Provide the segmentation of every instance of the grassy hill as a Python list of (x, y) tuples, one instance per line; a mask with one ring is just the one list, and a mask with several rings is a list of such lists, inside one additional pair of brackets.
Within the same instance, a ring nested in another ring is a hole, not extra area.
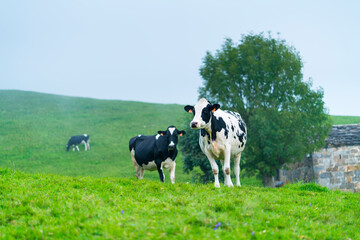
[[(128, 149), (128, 142), (130, 138), (139, 134), (151, 135), (156, 134), (158, 130), (164, 130), (170, 125), (174, 125), (180, 128), (189, 116), (183, 110), (183, 106), (174, 104), (158, 104), (112, 100), (103, 100), (84, 98), (60, 96), (40, 93), (8, 90), (0, 90), (0, 167), (7, 167), (33, 173), (49, 173), (73, 176), (118, 177), (133, 177), (134, 173)], [(91, 150), (86, 152), (65, 152), (65, 146), (70, 136), (85, 133), (90, 134)], [(177, 183), (191, 180), (191, 176), (183, 173), (182, 168), (181, 153), (177, 160), (176, 179)], [(360, 123), (360, 117), (331, 116), (335, 124)], [(145, 178), (158, 180), (157, 172), (145, 172)], [(258, 184), (252, 180), (248, 182), (252, 184)], [(168, 173), (166, 173), (166, 180), (169, 180)]]
[[(213, 184), (205, 185), (187, 184), (191, 177), (182, 172), (181, 154), (177, 161), (176, 178), (177, 184), (173, 185), (169, 183), (168, 172), (166, 184), (159, 184), (157, 172), (145, 173), (146, 180), (136, 181), (128, 150), (128, 139), (138, 134), (154, 134), (159, 130), (164, 130), (170, 125), (181, 126), (186, 116), (181, 105), (169, 105), (69, 97), (18, 91), (0, 91), (0, 239), (45, 239), (49, 238), (66, 239), (92, 238), (109, 239), (211, 239), (215, 238), (230, 239), (360, 239), (360, 215), (359, 194), (345, 193), (331, 191), (313, 184), (299, 184), (289, 185), (279, 189), (270, 189), (252, 186), (258, 184), (250, 179), (242, 179), (243, 187), (214, 189)], [(70, 135), (88, 133), (91, 137), (91, 150), (86, 152), (65, 152), (65, 146)], [(350, 117), (332, 116), (334, 124), (355, 123), (360, 122), (360, 117)], [(219, 221), (222, 225), (216, 229), (213, 228)]]
[[(156, 134), (158, 130), (165, 130), (170, 125), (179, 126), (184, 115), (183, 106), (120, 101), (101, 100), (93, 99), (61, 96), (30, 92), (16, 91), (7, 91), (1, 90), (0, 95), (0, 166), (13, 168), (33, 173), (49, 173), (72, 176), (123, 177), (135, 176), (128, 148), (128, 142), (130, 138), (139, 134), (152, 135)], [(83, 144), (80, 152), (65, 151), (65, 146), (70, 136), (86, 133), (90, 134), (91, 151), (83, 152)], [(178, 158), (178, 167), (176, 171), (176, 181), (185, 181), (190, 177), (182, 173), (182, 161)], [(146, 172), (145, 177), (152, 179), (158, 179), (157, 172)]]
[(358, 116), (331, 116), (331, 118), (333, 122), (334, 125), (349, 124), (355, 124), (360, 123), (360, 117)]
[[(148, 180), (135, 181), (129, 178), (111, 178), (73, 177), (45, 174), (29, 174), (7, 169), (0, 169), (0, 239), (90, 239), (94, 238), (105, 239), (360, 239), (360, 195), (329, 190), (313, 184), (295, 184), (275, 189), (245, 186), (241, 187), (215, 189), (212, 184), (202, 185), (180, 183), (173, 185), (169, 183), (163, 184)], [(221, 226), (215, 229), (215, 225), (220, 222)]]

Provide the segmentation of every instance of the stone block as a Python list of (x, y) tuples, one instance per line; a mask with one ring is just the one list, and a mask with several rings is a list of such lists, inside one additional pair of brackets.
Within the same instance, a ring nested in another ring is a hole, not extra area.
[(331, 178), (332, 177), (332, 173), (329, 172), (325, 172), (320, 174), (320, 178)]
[(345, 183), (352, 183), (352, 177), (346, 177), (345, 179)]
[(344, 177), (347, 177), (354, 176), (354, 172), (352, 171), (348, 171), (350, 172), (344, 172)]
[(356, 158), (352, 157), (348, 159), (345, 161), (346, 164), (351, 165), (355, 165), (359, 163), (359, 162)]
[(313, 159), (321, 159), (322, 158), (322, 154), (318, 152), (317, 152), (312, 155)]
[(339, 188), (342, 189), (354, 189), (354, 183), (345, 183), (341, 184)]
[(331, 184), (340, 184), (341, 183), (341, 179), (339, 178), (331, 178), (330, 181)]
[(358, 148), (352, 148), (350, 151), (351, 154), (355, 154), (359, 152)]
[(353, 182), (360, 182), (360, 176), (353, 176), (352, 179)]
[(332, 172), (332, 175), (339, 178), (343, 178), (344, 177), (344, 173), (342, 172)]
[(314, 166), (314, 173), (321, 173), (325, 171), (326, 171), (326, 170), (325, 166)]
[(338, 166), (334, 166), (336, 167), (329, 167), (325, 170), (328, 172), (331, 172), (338, 171)]
[(355, 165), (351, 166), (347, 166), (347, 171), (353, 171), (360, 170), (360, 165)]
[(360, 176), (360, 170), (355, 170), (354, 173), (355, 176)]
[(323, 159), (319, 158), (320, 159), (313, 159), (313, 165), (322, 165), (323, 163)]

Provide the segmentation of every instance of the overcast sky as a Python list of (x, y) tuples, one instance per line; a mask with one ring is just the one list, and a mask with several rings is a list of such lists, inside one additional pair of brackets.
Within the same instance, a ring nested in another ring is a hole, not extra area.
[(175, 1), (163, 0), (141, 1), (99, 0), (17, 1), (0, 1), (0, 89), (18, 89), (74, 96), (165, 103), (194, 104), (198, 96), (198, 88), (203, 83), (198, 71), (206, 51), (214, 52), (219, 49), (227, 36), (237, 42), (243, 34), (271, 31), (275, 37), (279, 31), (280, 36), (299, 51), (304, 63), (304, 79), (313, 78), (313, 88), (324, 87), (326, 105), (331, 115), (353, 115), (360, 116), (360, 81), (359, 77), (360, 61), (360, 1), (317, 1), (311, 0), (287, 1), (255, 1), (207, 0)]

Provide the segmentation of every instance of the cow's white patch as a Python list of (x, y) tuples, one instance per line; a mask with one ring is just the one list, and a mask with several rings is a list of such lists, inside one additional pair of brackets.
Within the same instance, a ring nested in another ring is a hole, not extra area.
[(160, 136), (160, 134), (158, 134), (155, 136), (156, 140), (158, 140)]
[(175, 144), (172, 140), (169, 145), (169, 147), (171, 147), (175, 146)]
[(138, 137), (141, 137), (141, 134), (139, 134)]
[(169, 131), (172, 136), (175, 130), (175, 127), (171, 127), (170, 129), (169, 127)]
[(198, 128), (204, 128), (206, 124), (206, 122), (202, 119), (201, 114), (202, 116), (202, 111), (209, 103), (205, 98), (201, 98), (198, 103), (194, 106), (195, 110), (195, 115), (192, 121), (193, 122), (197, 122), (198, 124)]
[(166, 160), (162, 162), (162, 168), (167, 169), (167, 170), (171, 169), (171, 166), (172, 168), (174, 162), (171, 158), (167, 158)]
[(89, 135), (85, 134), (84, 133), (84, 137), (87, 137)]
[(142, 167), (146, 170), (148, 170), (153, 171), (157, 169), (157, 167), (155, 163), (155, 161), (152, 161), (147, 164), (143, 164)]

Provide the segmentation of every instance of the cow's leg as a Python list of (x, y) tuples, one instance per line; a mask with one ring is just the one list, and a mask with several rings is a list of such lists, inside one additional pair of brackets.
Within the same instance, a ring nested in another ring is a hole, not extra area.
[(137, 179), (141, 179), (140, 176), (140, 168), (141, 168), (137, 163), (135, 157), (135, 151), (132, 149), (130, 153), (131, 153), (131, 157), (133, 165), (135, 169), (135, 175)]
[(236, 184), (237, 186), (241, 186), (240, 179), (240, 166), (241, 152), (240, 154), (236, 156), (234, 163), (234, 170), (236, 178)]
[(85, 147), (85, 151), (87, 151), (87, 144), (84, 140), (83, 143)]
[(73, 147), (73, 151), (75, 151), (75, 147)]
[(140, 178), (138, 179), (143, 179), (145, 170), (144, 169), (143, 167), (139, 167), (140, 171), (139, 174)]
[(218, 175), (219, 172), (218, 167), (218, 166), (215, 160), (210, 154), (206, 153), (206, 155), (211, 165), (214, 176), (215, 182), (215, 187), (219, 188), (220, 186)]
[(76, 147), (77, 151), (79, 151), (79, 148), (77, 144)]
[(169, 170), (170, 174), (170, 179), (172, 184), (176, 183), (175, 182), (175, 172), (176, 162), (173, 162)]
[(230, 158), (231, 156), (230, 151), (230, 147), (226, 147), (224, 153), (224, 163), (223, 167), (225, 174), (224, 179), (225, 177), (225, 185), (229, 187), (233, 187), (233, 182), (232, 184), (230, 173), (231, 173), (230, 168)]
[(223, 159), (221, 160), (220, 161), (222, 165), (222, 169), (224, 176), (224, 185), (227, 186), (227, 178), (225, 177), (226, 175), (224, 164), (224, 160)]
[(157, 167), (157, 168), (159, 175), (161, 181), (164, 182), (165, 178), (165, 176), (163, 171), (161, 161), (160, 163), (156, 163)]
[(90, 140), (87, 141), (87, 146), (90, 151)]

